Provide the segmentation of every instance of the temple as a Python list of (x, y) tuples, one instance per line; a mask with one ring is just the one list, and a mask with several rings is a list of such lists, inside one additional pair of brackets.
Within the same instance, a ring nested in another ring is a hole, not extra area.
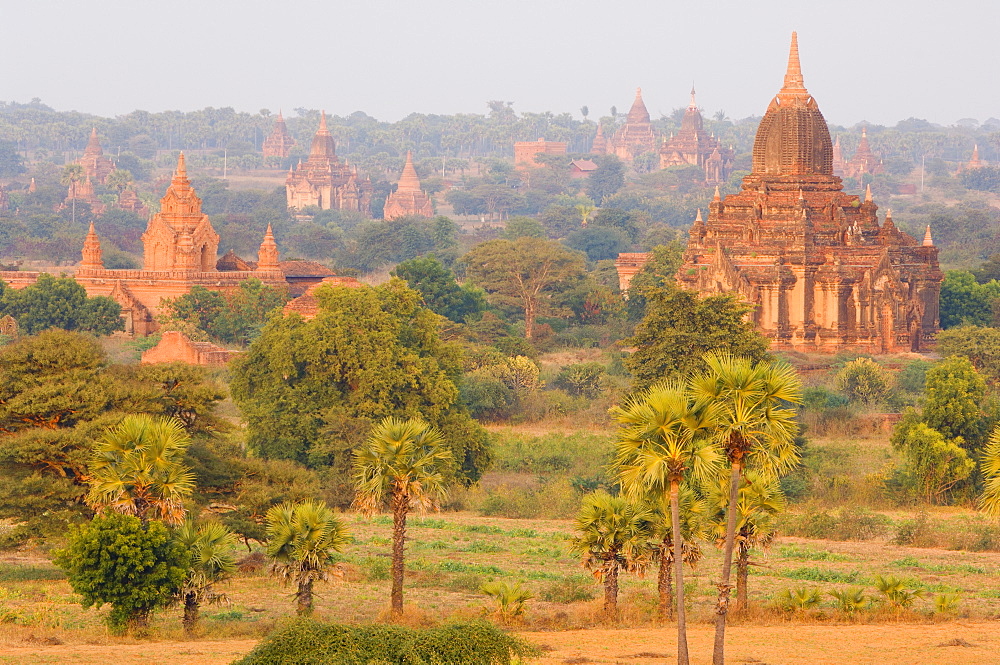
[(86, 203), (90, 206), (91, 212), (96, 215), (101, 215), (106, 211), (106, 207), (96, 194), (94, 185), (91, 177), (87, 176), (83, 180), (75, 182), (71, 182), (67, 190), (67, 195), (61, 207), (64, 209), (71, 206), (75, 200)]
[(328, 129), (324, 112), (321, 117), (319, 129), (313, 139), (308, 160), (289, 170), (286, 182), (287, 203), (289, 208), (298, 209), (313, 206), (323, 209), (350, 210), (370, 215), (371, 183), (369, 179), (360, 177), (356, 169), (345, 162), (341, 163), (336, 154), (334, 140)]
[(271, 133), (264, 141), (262, 147), (263, 156), (279, 158), (283, 159), (288, 157), (291, 149), (297, 144), (289, 132), (280, 110)]
[(608, 143), (606, 137), (604, 136), (602, 124), (598, 123), (594, 140), (593, 140), (590, 152), (593, 154), (605, 154), (607, 151)]
[(732, 170), (733, 150), (721, 148), (718, 140), (703, 129), (703, 118), (695, 100), (695, 91), (692, 86), (690, 103), (684, 114), (679, 132), (663, 142), (660, 148), (660, 167), (664, 169), (675, 166), (698, 166), (704, 170), (706, 183), (719, 184), (727, 179)]
[[(874, 154), (869, 145), (866, 128), (862, 127), (862, 135), (857, 149), (850, 161), (844, 162), (839, 145), (839, 136), (834, 149), (834, 175), (858, 179), (866, 174), (880, 174), (883, 170), (882, 160)], [(838, 170), (837, 163), (838, 157), (841, 165)]]
[(964, 166), (964, 170), (976, 169), (988, 166), (987, 162), (980, 159), (978, 148), (978, 145), (975, 145), (970, 159)]
[(537, 168), (545, 165), (535, 160), (538, 154), (566, 154), (568, 146), (567, 142), (547, 141), (543, 138), (540, 138), (536, 141), (514, 142), (514, 157), (515, 167), (523, 169), (526, 168)]
[[(121, 305), (127, 334), (146, 335), (159, 329), (156, 317), (161, 311), (162, 300), (187, 294), (194, 286), (220, 291), (237, 289), (242, 281), (256, 279), (271, 286), (287, 288), (292, 295), (299, 295), (334, 274), (328, 268), (310, 261), (280, 261), (278, 248), (270, 225), (264, 234), (256, 262), (246, 261), (231, 252), (221, 258), (217, 256), (219, 237), (201, 208), (201, 202), (188, 180), (183, 152), (169, 186), (161, 201), (160, 210), (150, 219), (143, 235), (144, 256), (143, 269), (105, 269), (101, 244), (92, 221), (83, 245), (81, 259), (74, 276), (90, 296), (109, 296)], [(0, 272), (0, 279), (13, 288), (22, 288), (35, 282), (40, 273), (23, 271)]]
[(408, 150), (405, 164), (395, 191), (388, 196), (384, 205), (383, 214), (384, 219), (393, 219), (406, 216), (434, 217), (433, 205), (429, 197), (422, 191), (419, 179), (412, 162), (412, 153)]
[(106, 182), (108, 176), (115, 168), (113, 162), (108, 158), (104, 156), (95, 126), (92, 131), (83, 155), (78, 163), (83, 167), (85, 176), (95, 182), (102, 184)]
[(864, 198), (844, 192), (840, 177), (833, 174), (833, 146), (825, 119), (803, 83), (796, 36), (793, 32), (785, 84), (771, 102), (759, 126), (753, 148), (751, 173), (743, 179), (741, 192), (721, 198), (717, 191), (705, 220), (695, 220), (678, 278), (682, 286), (705, 293), (735, 292), (754, 305), (752, 317), (761, 332), (772, 340), (772, 347), (831, 353), (849, 347), (873, 352), (918, 351), (931, 341), (938, 329), (940, 285), (943, 277), (929, 227), (922, 243), (895, 227), (889, 211), (881, 223), (869, 189)]
[[(609, 154), (614, 154), (624, 161), (631, 162), (640, 154), (656, 151), (656, 137), (650, 121), (650, 116), (641, 96), (641, 88), (637, 88), (634, 102), (627, 116), (625, 124), (616, 131), (606, 145), (605, 152)], [(592, 152), (596, 152), (596, 139)]]

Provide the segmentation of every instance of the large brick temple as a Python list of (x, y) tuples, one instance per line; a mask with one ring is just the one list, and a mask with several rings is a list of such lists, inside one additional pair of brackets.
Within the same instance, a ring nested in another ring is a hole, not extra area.
[(675, 166), (698, 166), (704, 170), (706, 182), (716, 184), (725, 181), (732, 171), (733, 149), (721, 147), (719, 140), (704, 130), (702, 114), (695, 101), (695, 91), (692, 86), (690, 102), (683, 116), (680, 129), (677, 134), (664, 141), (660, 148), (660, 167), (664, 169)]
[[(256, 262), (246, 261), (231, 252), (218, 258), (219, 237), (201, 208), (201, 201), (190, 184), (182, 152), (168, 189), (162, 199), (160, 212), (152, 216), (143, 235), (144, 260), (142, 269), (108, 269), (104, 267), (100, 240), (92, 223), (83, 245), (81, 261), (76, 268), (74, 277), (91, 296), (109, 296), (121, 305), (127, 334), (145, 335), (158, 329), (156, 317), (161, 311), (161, 300), (187, 294), (195, 286), (221, 291), (237, 289), (244, 280), (256, 279), (272, 286), (286, 287), (292, 295), (300, 295), (311, 286), (335, 274), (326, 267), (311, 261), (280, 261), (278, 248), (270, 226), (265, 231)], [(0, 272), (0, 279), (14, 288), (22, 288), (36, 282), (40, 273), (23, 271)]]
[(306, 162), (300, 163), (289, 171), (286, 181), (287, 204), (289, 208), (298, 209), (314, 206), (324, 210), (330, 209), (355, 211), (370, 215), (370, 204), (372, 189), (370, 179), (359, 176), (357, 169), (337, 158), (334, 140), (327, 126), (325, 112), (323, 112), (318, 130), (312, 141), (310, 154)]
[[(752, 319), (776, 348), (828, 352), (849, 348), (875, 352), (916, 351), (931, 341), (939, 326), (939, 299), (942, 274), (929, 226), (922, 243), (896, 228), (888, 211), (881, 223), (869, 189), (864, 197), (844, 192), (841, 179), (833, 174), (833, 146), (828, 128), (815, 99), (805, 89), (794, 32), (783, 87), (771, 102), (759, 126), (752, 151), (752, 173), (744, 178), (740, 192), (721, 198), (717, 192), (704, 221), (699, 214), (689, 233), (690, 238), (677, 279), (684, 287), (705, 293), (736, 292), (755, 306)], [(622, 261), (622, 268), (631, 269), (636, 261)]]

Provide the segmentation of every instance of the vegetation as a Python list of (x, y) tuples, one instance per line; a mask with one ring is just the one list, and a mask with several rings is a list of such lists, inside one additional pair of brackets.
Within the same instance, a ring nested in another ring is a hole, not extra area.
[(447, 468), (453, 461), (452, 453), (446, 446), (442, 434), (427, 423), (418, 419), (401, 420), (389, 416), (375, 427), (365, 444), (355, 452), (354, 475), (357, 491), (356, 506), (370, 513), (388, 504), (393, 517), (392, 536), (392, 573), (391, 612), (398, 617), (403, 611), (404, 552), (407, 515), (412, 505), (427, 508), (436, 507), (446, 491)]
[(308, 500), (297, 504), (287, 503), (272, 507), (266, 514), (267, 543), (266, 554), (273, 560), (272, 573), (285, 583), (294, 583), (297, 588), (295, 594), (297, 616), (308, 615), (313, 611), (313, 589), (315, 581), (325, 581), (329, 579), (329, 571), (334, 562), (334, 553), (342, 550), (349, 540), (349, 535), (345, 526), (322, 501)]
[(107, 335), (115, 331), (124, 329), (120, 305), (111, 299), (103, 296), (88, 297), (82, 285), (70, 277), (54, 277), (46, 272), (38, 276), (37, 282), (22, 289), (12, 289), (0, 280), (0, 317), (10, 315), (17, 321), (20, 332), (24, 334), (36, 334), (51, 327), (70, 331), (89, 332), (100, 335)]
[(238, 569), (233, 550), (236, 543), (235, 535), (219, 522), (209, 522), (199, 526), (189, 519), (176, 531), (176, 538), (181, 547), (190, 554), (190, 561), (186, 576), (174, 600), (183, 606), (183, 626), (187, 634), (194, 634), (199, 622), (201, 606), (227, 602), (228, 598), (214, 589), (216, 585), (228, 579)]
[(112, 609), (107, 618), (108, 625), (114, 632), (127, 630), (140, 634), (147, 630), (151, 613), (168, 602), (181, 589), (189, 563), (189, 554), (171, 535), (163, 523), (156, 520), (145, 522), (134, 516), (111, 513), (71, 530), (67, 547), (56, 552), (54, 560), (66, 573), (73, 590), (81, 596), (81, 603), (86, 608), (110, 604)]

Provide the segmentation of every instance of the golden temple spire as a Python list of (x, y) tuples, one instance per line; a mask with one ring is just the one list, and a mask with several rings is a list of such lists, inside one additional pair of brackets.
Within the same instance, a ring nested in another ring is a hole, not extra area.
[(922, 242), (922, 246), (927, 247), (933, 247), (934, 245), (932, 237), (930, 225), (927, 225), (924, 237)]
[(182, 150), (179, 154), (177, 166), (175, 172), (175, 178), (186, 178), (186, 167), (185, 158)]
[(716, 185), (713, 200), (713, 202), (717, 202), (721, 200), (719, 187), (720, 186)]
[(325, 111), (324, 109), (321, 113), (321, 119), (319, 128), (318, 132), (328, 132)]
[(870, 183), (866, 187), (864, 201), (865, 203), (869, 203), (873, 202), (873, 198), (871, 190)]
[(697, 223), (699, 222), (703, 222), (702, 213), (701, 209), (699, 208), (698, 208), (695, 222)]

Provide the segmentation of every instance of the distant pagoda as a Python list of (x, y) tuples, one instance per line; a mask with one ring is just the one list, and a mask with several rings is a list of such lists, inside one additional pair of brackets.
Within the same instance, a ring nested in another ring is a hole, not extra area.
[(388, 220), (406, 216), (434, 217), (433, 205), (429, 197), (422, 191), (419, 179), (412, 162), (412, 153), (408, 150), (404, 167), (397, 185), (397, 189), (388, 196), (384, 206), (383, 217)]
[(264, 141), (262, 147), (263, 157), (274, 157), (283, 159), (289, 156), (291, 148), (297, 144), (289, 132), (280, 109), (272, 132)]

